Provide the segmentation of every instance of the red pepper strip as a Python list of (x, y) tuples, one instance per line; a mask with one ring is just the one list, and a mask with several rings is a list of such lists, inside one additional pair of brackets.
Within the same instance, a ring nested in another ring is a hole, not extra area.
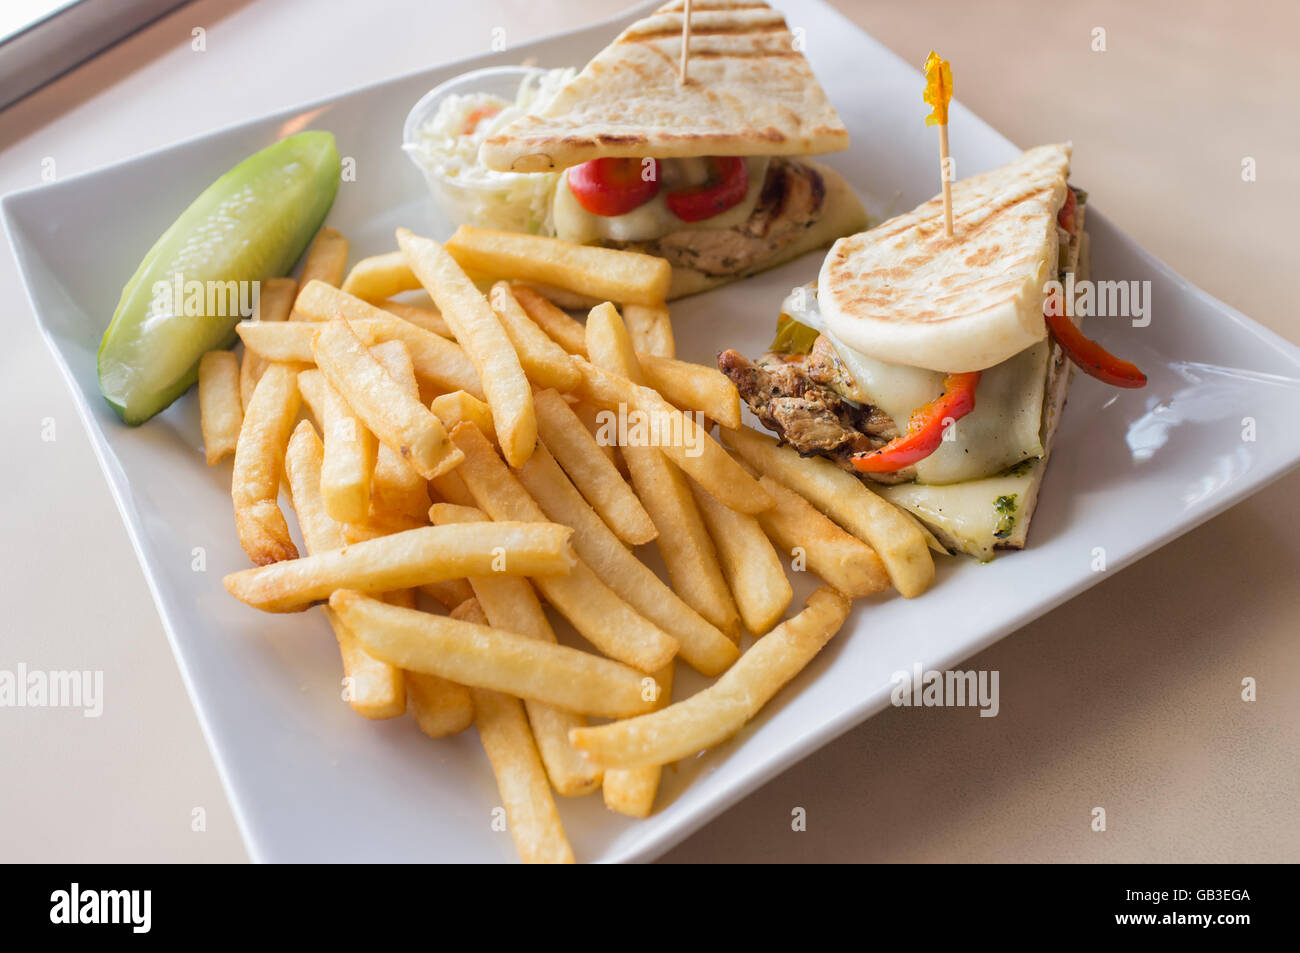
[(632, 211), (652, 199), (660, 189), (657, 162), (651, 158), (648, 168), (640, 158), (600, 158), (569, 168), (566, 173), (567, 182), (571, 192), (582, 208), (595, 215), (616, 216)]
[(1074, 230), (1075, 213), (1077, 206), (1077, 200), (1073, 189), (1067, 188), (1067, 193), (1065, 201), (1061, 209), (1058, 213), (1058, 224), (1068, 232), (1073, 234)]
[(981, 376), (981, 371), (948, 374), (944, 380), (944, 391), (939, 397), (913, 412), (909, 420), (906, 433), (877, 450), (856, 455), (851, 458), (854, 467), (861, 472), (871, 473), (892, 472), (905, 468), (927, 457), (937, 449), (943, 440), (945, 421), (954, 421), (970, 413), (975, 408), (975, 391)]
[(1066, 314), (1052, 314), (1057, 308), (1045, 308), (1045, 317), (1050, 333), (1072, 362), (1087, 374), (1110, 385), (1123, 388), (1141, 388), (1147, 384), (1147, 378), (1137, 366), (1110, 353), (1099, 344), (1083, 335)]
[(747, 164), (742, 157), (709, 157), (707, 161), (710, 169), (709, 179), (704, 183), (672, 191), (665, 196), (668, 208), (680, 220), (688, 222), (702, 221), (722, 213), (740, 203), (748, 193), (749, 179)]

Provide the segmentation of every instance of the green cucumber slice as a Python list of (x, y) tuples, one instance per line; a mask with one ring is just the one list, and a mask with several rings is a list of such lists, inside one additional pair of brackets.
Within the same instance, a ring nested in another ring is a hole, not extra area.
[(103, 395), (126, 424), (138, 425), (167, 407), (196, 381), (198, 362), (205, 352), (233, 344), (235, 324), (243, 318), (239, 306), (250, 301), (256, 281), (288, 274), (321, 225), (335, 198), (342, 170), (333, 135), (312, 130), (291, 136), (245, 159), (206, 189), (157, 240), (125, 287), (98, 353), (99, 382)]

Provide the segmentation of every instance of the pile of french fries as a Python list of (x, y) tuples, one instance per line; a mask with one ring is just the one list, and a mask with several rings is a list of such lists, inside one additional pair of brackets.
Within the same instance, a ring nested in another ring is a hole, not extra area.
[[(199, 395), (207, 463), (233, 453), (232, 494), (238, 538), (255, 566), (224, 577), (228, 592), (254, 608), (277, 613), (320, 606), (338, 640), (349, 704), (361, 716), (381, 720), (410, 712), (423, 733), (438, 739), (476, 725), (500, 789), (510, 831), (525, 862), (573, 862), (552, 794), (577, 797), (600, 790), (609, 809), (640, 818), (652, 812), (662, 768), (733, 737), (842, 627), (853, 599), (893, 588), (911, 598), (930, 584), (935, 568), (921, 527), (826, 459), (807, 458), (742, 424), (739, 394), (715, 368), (676, 360), (666, 297), (670, 266), (655, 257), (517, 234), (462, 228), (445, 245), (399, 228), (396, 251), (347, 265), (348, 240), (325, 227), (308, 252), (300, 278), (263, 282), (257, 315), (237, 327), (245, 350), (209, 352), (200, 364)], [(677, 441), (614, 446), (604, 412), (658, 419)], [(680, 661), (715, 681), (691, 697), (672, 702), (674, 667)], [(825, 582), (787, 619), (794, 596), (784, 562)], [(565, 619), (594, 652), (559, 644), (543, 604)], [(634, 548), (656, 545), (672, 585), (647, 567)], [(279, 500), (285, 483), (305, 550), (300, 553)], [(554, 301), (601, 300), (581, 323)]]

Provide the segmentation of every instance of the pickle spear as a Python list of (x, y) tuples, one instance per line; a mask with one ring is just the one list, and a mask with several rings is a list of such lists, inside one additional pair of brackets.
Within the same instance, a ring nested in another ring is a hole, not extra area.
[(320, 227), (334, 200), (340, 179), (340, 162), (333, 136), (329, 132), (311, 131), (291, 136), (245, 159), (206, 189), (159, 238), (125, 286), (98, 353), (100, 391), (126, 424), (138, 425), (164, 409), (196, 382), (198, 363), (205, 352), (233, 344), (234, 329), (260, 280), (287, 275)]

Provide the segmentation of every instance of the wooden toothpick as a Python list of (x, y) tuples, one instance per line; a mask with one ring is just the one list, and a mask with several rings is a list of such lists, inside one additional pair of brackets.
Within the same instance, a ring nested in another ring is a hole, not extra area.
[(953, 94), (953, 87), (950, 65), (931, 50), (923, 67), (926, 79), (926, 87), (923, 98), (926, 103), (932, 107), (932, 113), (926, 117), (926, 125), (938, 125), (940, 133), (941, 183), (944, 210), (946, 238), (954, 238), (954, 232), (950, 172), (951, 164), (948, 137), (948, 106)]
[(944, 123), (940, 128), (941, 178), (945, 220), (945, 233), (948, 238), (954, 238), (954, 231), (951, 186), (949, 171), (950, 164), (948, 134), (948, 126)]
[(682, 46), (679, 73), (679, 82), (683, 85), (687, 84), (688, 72), (689, 48), (691, 33), (691, 0), (684, 0), (683, 26), (682, 33)]

